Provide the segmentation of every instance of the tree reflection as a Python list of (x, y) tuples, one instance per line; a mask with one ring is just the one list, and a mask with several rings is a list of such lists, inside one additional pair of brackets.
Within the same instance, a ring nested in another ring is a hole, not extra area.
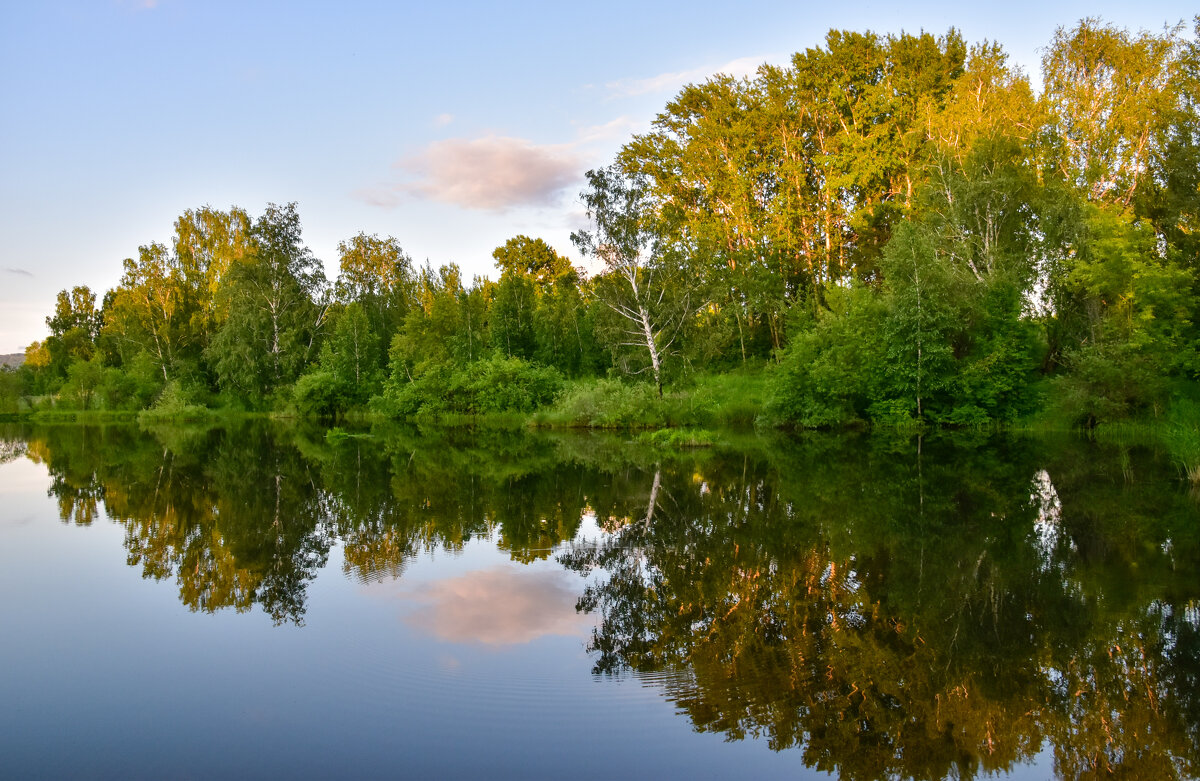
[[(708, 463), (700, 473), (645, 471), (642, 479), (661, 488), (651, 524), (642, 521), (648, 510), (630, 509), (607, 544), (560, 557), (572, 569), (604, 573), (580, 598), (578, 609), (601, 614), (590, 646), (597, 674), (632, 672), (660, 683), (699, 730), (766, 737), (774, 748), (801, 747), (807, 764), (848, 778), (976, 776), (1031, 759), (1050, 740), (1058, 773), (1071, 778), (1120, 772), (1136, 777), (1186, 777), (1196, 772), (1197, 553), (1194, 502), (1174, 486), (1106, 482), (1101, 500), (1088, 491), (1110, 456), (1088, 443), (956, 442), (866, 442), (856, 447), (818, 439), (762, 459)], [(1038, 490), (1043, 473), (1054, 491)]]
[[(797, 748), (808, 765), (849, 778), (973, 776), (1008, 769), (1050, 747), (1060, 776), (1188, 777), (1200, 771), (1200, 512), (1162, 454), (1072, 439), (828, 437), (674, 456), (658, 455), (615, 437), (378, 429), (368, 437), (328, 437), (320, 430), (249, 424), (214, 429), (46, 428), (5, 434), (6, 449), (47, 464), (63, 521), (90, 524), (101, 512), (124, 528), (127, 560), (148, 578), (175, 580), (182, 603), (197, 611), (261, 609), (277, 623), (303, 623), (309, 585), (339, 544), (346, 576), (365, 582), (398, 577), (422, 551), (459, 551), (472, 540), (488, 538), (518, 565), (554, 557), (570, 570), (591, 574), (576, 609), (600, 618), (589, 645), (597, 675), (633, 674), (658, 687), (702, 732), (766, 739), (774, 749)], [(442, 594), (472, 624), (471, 594), (497, 591), (486, 579)], [(606, 533), (598, 544), (575, 544), (584, 517), (593, 517)], [(497, 626), (483, 637), (524, 636)], [(521, 605), (541, 604), (523, 585)], [(439, 623), (449, 638), (471, 634)], [(509, 605), (535, 627), (531, 611)]]

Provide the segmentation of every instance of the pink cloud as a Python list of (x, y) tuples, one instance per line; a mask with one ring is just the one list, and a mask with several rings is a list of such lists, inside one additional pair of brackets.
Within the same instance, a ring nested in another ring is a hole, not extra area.
[(584, 635), (589, 625), (588, 618), (575, 612), (576, 595), (565, 573), (530, 570), (509, 564), (418, 587), (411, 596), (422, 605), (405, 617), (406, 623), (426, 631), (443, 641), (455, 643), (478, 643), (491, 646), (523, 644), (548, 635)]
[(401, 161), (395, 166), (410, 175), (410, 179), (387, 188), (374, 188), (356, 193), (359, 198), (378, 205), (391, 206), (397, 194), (415, 195), (474, 209), (501, 212), (517, 207), (554, 205), (563, 190), (580, 181), (583, 166), (569, 145), (538, 145), (524, 139), (491, 135), (473, 139), (453, 138), (432, 143), (421, 153)]

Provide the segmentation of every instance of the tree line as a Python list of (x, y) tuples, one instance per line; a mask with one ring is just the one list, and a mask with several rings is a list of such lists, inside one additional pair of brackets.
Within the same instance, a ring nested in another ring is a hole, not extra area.
[(261, 215), (201, 208), (179, 217), (171, 246), (151, 243), (126, 262), (121, 284), (100, 298), (82, 286), (60, 293), (45, 342), (31, 344), (21, 376), (4, 380), (26, 395), (56, 395), (60, 404), (136, 408), (166, 401), (297, 409), (325, 415), (363, 407), (396, 417), (438, 412), (526, 411), (548, 403), (571, 381), (610, 376), (651, 379), (660, 397), (694, 373), (757, 370), (770, 387), (768, 413), (774, 420), (809, 426), (918, 420), (954, 424), (1019, 419), (1042, 411), (1081, 424), (1161, 411), (1194, 393), (1200, 357), (1197, 326), (1200, 190), (1200, 21), (1136, 34), (1090, 18), (1056, 32), (1043, 57), (1040, 95), (996, 42), (966, 43), (958, 32), (887, 35), (831, 30), (822, 44), (741, 80), (723, 75), (684, 88), (659, 114), (650, 131), (627, 142), (610, 165), (588, 172), (582, 198), (590, 224), (571, 239), (601, 269), (590, 277), (540, 239), (517, 235), (493, 252), (500, 278), (464, 280), (458, 266), (415, 265), (394, 238), (361, 234), (339, 244), (339, 276), (330, 282), (303, 242), (296, 207), (271, 205)]

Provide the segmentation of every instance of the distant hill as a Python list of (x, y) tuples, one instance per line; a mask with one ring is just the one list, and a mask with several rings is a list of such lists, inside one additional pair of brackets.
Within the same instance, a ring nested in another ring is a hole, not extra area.
[(24, 353), (16, 353), (12, 354), (8, 354), (0, 355), (0, 366), (16, 368), (23, 364), (25, 357)]

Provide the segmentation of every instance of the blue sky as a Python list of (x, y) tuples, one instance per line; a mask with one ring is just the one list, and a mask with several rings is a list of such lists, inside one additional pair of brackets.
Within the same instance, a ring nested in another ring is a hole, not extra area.
[(361, 231), (396, 236), (415, 261), (457, 262), (469, 274), (494, 274), (490, 251), (518, 232), (543, 237), (564, 254), (577, 257), (567, 237), (583, 220), (577, 196), (585, 169), (605, 164), (632, 133), (643, 131), (680, 86), (720, 71), (744, 75), (762, 61), (784, 62), (792, 52), (819, 44), (830, 27), (885, 32), (960, 29), (968, 41), (997, 40), (1037, 82), (1040, 53), (1057, 28), (1094, 14), (1122, 26), (1156, 30), (1196, 13), (1186, 2), (990, 3), (975, 9), (956, 3), (856, 3), (758, 2), (581, 3), (221, 2), (214, 0), (99, 0), (72, 2), (0, 0), (0, 353), (14, 352), (43, 335), (57, 290), (85, 283), (101, 294), (119, 282), (122, 260), (150, 241), (170, 242), (174, 219), (188, 207), (239, 205), (258, 215), (268, 202), (298, 201), (307, 243), (335, 276), (337, 243)]

